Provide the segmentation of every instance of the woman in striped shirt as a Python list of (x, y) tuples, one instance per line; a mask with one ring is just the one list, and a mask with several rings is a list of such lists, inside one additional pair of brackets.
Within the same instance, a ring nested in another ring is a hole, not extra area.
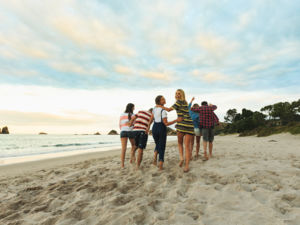
[(176, 92), (175, 97), (176, 101), (174, 105), (170, 108), (162, 107), (164, 109), (169, 112), (173, 110), (176, 110), (179, 119), (176, 125), (177, 134), (178, 140), (178, 145), (180, 157), (180, 161), (179, 166), (182, 167), (184, 161), (183, 152), (183, 143), (184, 141), (185, 149), (185, 165), (184, 172), (188, 172), (189, 170), (190, 153), (191, 143), (192, 139), (194, 135), (194, 130), (193, 121), (190, 116), (189, 114), (187, 101), (185, 99), (185, 94), (183, 90), (179, 88)]
[(131, 163), (136, 160), (135, 159), (134, 154), (133, 154), (135, 150), (135, 145), (133, 131), (133, 127), (129, 126), (129, 122), (130, 122), (132, 116), (134, 116), (133, 112), (134, 110), (134, 104), (130, 103), (126, 106), (125, 112), (121, 114), (119, 123), (120, 131), (120, 136), (122, 148), (121, 155), (121, 167), (124, 168), (125, 155), (126, 153), (128, 138), (131, 144), (131, 159), (130, 161)]

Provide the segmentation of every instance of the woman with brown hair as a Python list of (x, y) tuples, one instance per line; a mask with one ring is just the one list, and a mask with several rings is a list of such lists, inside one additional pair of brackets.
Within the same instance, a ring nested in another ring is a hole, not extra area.
[(119, 124), (120, 130), (120, 136), (122, 149), (121, 154), (121, 168), (124, 168), (125, 155), (126, 153), (128, 138), (131, 144), (131, 158), (130, 162), (133, 163), (135, 160), (134, 154), (133, 154), (135, 150), (135, 144), (133, 132), (133, 127), (130, 126), (129, 123), (131, 119), (132, 116), (134, 116), (133, 112), (134, 110), (134, 104), (130, 103), (128, 103), (124, 112), (120, 116)]
[(194, 130), (193, 121), (190, 116), (189, 114), (188, 105), (186, 100), (184, 91), (182, 89), (178, 89), (175, 94), (176, 103), (170, 108), (168, 108), (161, 106), (164, 109), (169, 112), (173, 110), (176, 110), (178, 117), (179, 117), (176, 126), (178, 141), (178, 147), (179, 149), (180, 161), (179, 165), (181, 168), (184, 162), (183, 149), (183, 142), (185, 146), (185, 163), (184, 172), (188, 172), (189, 170), (190, 153), (191, 143), (192, 139), (194, 135)]

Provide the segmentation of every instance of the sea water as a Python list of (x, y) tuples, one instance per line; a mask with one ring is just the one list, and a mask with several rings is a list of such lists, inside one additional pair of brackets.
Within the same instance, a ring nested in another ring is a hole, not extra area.
[[(7, 162), (20, 162), (29, 161), (33, 159), (43, 159), (51, 157), (76, 154), (80, 153), (100, 151), (107, 151), (120, 148), (121, 147), (119, 135), (31, 135), (11, 134), (7, 135), (3, 134), (0, 137), (0, 164), (7, 164)], [(153, 143), (153, 137), (149, 135), (148, 143)], [(176, 137), (168, 137), (168, 140), (176, 140)], [(130, 147), (130, 143), (128, 143), (128, 148)], [(17, 160), (21, 158), (23, 160)]]

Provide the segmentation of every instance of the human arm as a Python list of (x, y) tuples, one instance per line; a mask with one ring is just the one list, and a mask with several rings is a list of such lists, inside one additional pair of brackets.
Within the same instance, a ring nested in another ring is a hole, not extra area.
[[(175, 120), (168, 122), (167, 118), (163, 118), (163, 124), (164, 122), (165, 126), (169, 126), (179, 121), (177, 120), (180, 118), (178, 118)], [(181, 122), (181, 117), (180, 120)]]
[(153, 123), (154, 118), (154, 114), (152, 114), (150, 119), (148, 127), (146, 131), (147, 135), (148, 134), (152, 123)]
[(131, 118), (131, 119), (129, 123), (129, 127), (131, 127), (136, 119), (136, 116), (134, 114)]
[(192, 105), (192, 102), (196, 99), (193, 97), (190, 102), (190, 105)]
[(212, 110), (216, 110), (217, 108), (217, 106), (212, 104), (208, 104), (210, 105), (208, 106), (212, 108)]
[(172, 111), (173, 110), (175, 109), (171, 107), (172, 108), (170, 108), (160, 105), (155, 106), (163, 109), (168, 112)]

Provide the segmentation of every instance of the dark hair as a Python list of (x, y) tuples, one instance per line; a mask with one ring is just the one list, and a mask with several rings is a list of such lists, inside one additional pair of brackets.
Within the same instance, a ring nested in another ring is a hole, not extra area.
[(131, 117), (133, 113), (134, 104), (130, 103), (128, 103), (125, 110), (125, 113), (128, 113), (128, 119), (131, 120)]
[(200, 104), (203, 106), (207, 106), (209, 104), (205, 101), (204, 101)]
[(148, 111), (152, 113), (153, 109), (154, 108), (150, 108)]
[(193, 108), (198, 108), (199, 106), (196, 102), (194, 105), (193, 103)]
[(158, 95), (155, 99), (155, 103), (158, 105), (160, 105), (161, 98), (164, 97), (162, 95)]

